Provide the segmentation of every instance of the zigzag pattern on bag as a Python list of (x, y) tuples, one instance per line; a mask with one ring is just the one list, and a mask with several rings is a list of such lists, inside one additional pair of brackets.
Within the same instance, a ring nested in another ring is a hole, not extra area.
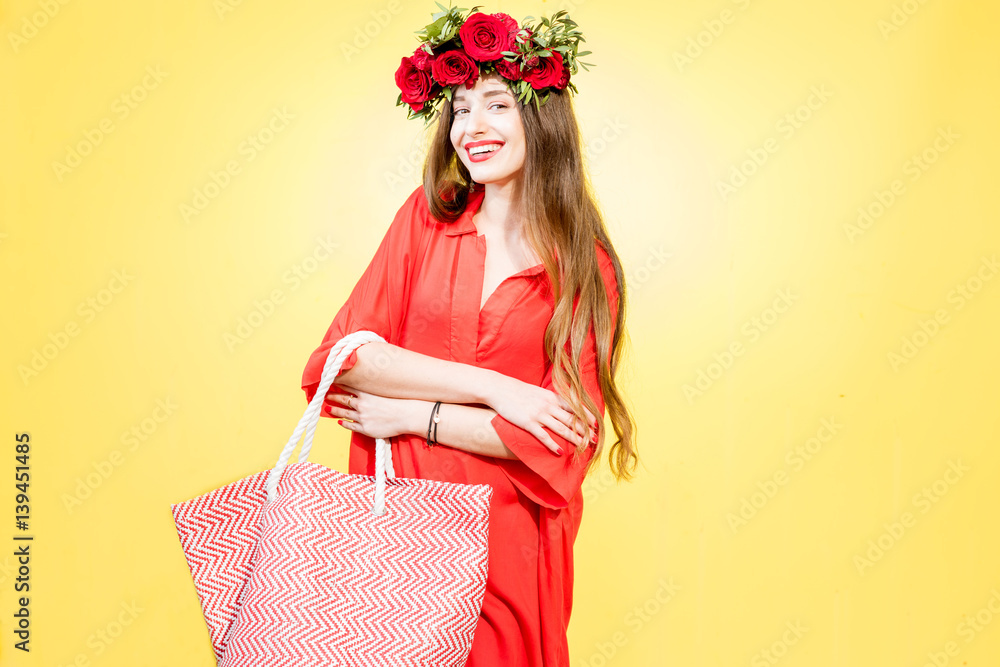
[(198, 589), (220, 667), (263, 666), (462, 667), (467, 660), (484, 595), (487, 575), (489, 507), (493, 491), (489, 485), (458, 484), (431, 480), (398, 478), (387, 480), (386, 515), (372, 514), (373, 476), (344, 474), (304, 461), (284, 468), (275, 502), (264, 505), (267, 470), (173, 507), (181, 542)]
[[(484, 598), (487, 577), (489, 511), (493, 490), (488, 484), (467, 484), (394, 477), (390, 442), (376, 438), (376, 476), (347, 475), (307, 461), (324, 397), (349, 352), (366, 343), (385, 340), (370, 330), (346, 335), (331, 348), (316, 392), (273, 467), (172, 507), (177, 530), (203, 609), (218, 664), (227, 667), (465, 667)], [(286, 465), (299, 438), (304, 436), (298, 464)]]
[(250, 576), (253, 557), (259, 540), (260, 516), (266, 493), (265, 485), (269, 471), (262, 471), (187, 501), (171, 505), (174, 521), (199, 597), (217, 661), (221, 662), (228, 632), (236, 615), (238, 600)]

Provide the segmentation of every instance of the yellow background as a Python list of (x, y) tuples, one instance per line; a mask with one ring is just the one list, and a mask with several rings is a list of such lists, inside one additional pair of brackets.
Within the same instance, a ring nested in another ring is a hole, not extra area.
[[(642, 465), (633, 484), (615, 485), (604, 468), (586, 481), (586, 514), (576, 546), (575, 600), (569, 635), (573, 667), (672, 665), (993, 665), (1000, 651), (1000, 557), (996, 528), (999, 280), (988, 266), (1000, 248), (996, 183), (1000, 9), (992, 1), (712, 0), (670, 3), (568, 0), (486, 4), (519, 20), (568, 8), (586, 36), (594, 68), (577, 76), (577, 107), (597, 193), (629, 279), (631, 356), (620, 379), (635, 409)], [(4, 313), (2, 399), (4, 555), (0, 559), (0, 665), (213, 665), (208, 637), (168, 506), (271, 466), (306, 404), (298, 383), (304, 363), (366, 265), (390, 221), (419, 180), (422, 123), (405, 119), (392, 74), (435, 9), (433, 2), (67, 2), (18, 0), (1, 4), (0, 243)], [(14, 652), (14, 436), (31, 435), (31, 653)], [(347, 431), (324, 420), (313, 460), (346, 471)], [(224, 338), (277, 290), (280, 300), (239, 345)], [(227, 183), (187, 221), (181, 210), (213, 181)], [(111, 467), (86, 499), (66, 504), (90, 474)], [(67, 152), (90, 141), (93, 150), (66, 172)], [(857, 224), (859, 206), (876, 212), (887, 203), (864, 229)], [(271, 141), (254, 153), (242, 142), (260, 134)], [(108, 644), (98, 637), (126, 620), (121, 634)], [(218, 175), (231, 160), (240, 170), (228, 180)], [(337, 247), (321, 262), (320, 240)], [(122, 442), (133, 427), (146, 439)]]

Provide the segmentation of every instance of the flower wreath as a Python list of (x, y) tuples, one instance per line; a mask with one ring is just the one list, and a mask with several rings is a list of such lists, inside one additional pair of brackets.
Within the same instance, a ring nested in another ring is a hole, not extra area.
[(505, 13), (483, 14), (473, 9), (447, 8), (436, 2), (442, 11), (431, 15), (434, 21), (416, 33), (421, 43), (411, 56), (403, 57), (394, 79), (401, 92), (396, 105), (409, 104), (407, 119), (422, 118), (428, 123), (442, 100), (451, 100), (454, 89), (461, 85), (472, 86), (480, 76), (494, 72), (504, 78), (522, 103), (534, 102), (537, 108), (546, 102), (551, 91), (567, 89), (578, 92), (570, 77), (578, 72), (578, 65), (589, 70), (588, 64), (577, 59), (592, 52), (578, 52), (579, 43), (585, 40), (564, 9), (531, 25), (532, 16), (525, 17), (521, 26)]

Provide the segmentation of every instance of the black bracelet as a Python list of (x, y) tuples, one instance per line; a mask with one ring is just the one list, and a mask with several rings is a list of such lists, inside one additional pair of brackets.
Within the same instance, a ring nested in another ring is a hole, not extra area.
[[(439, 401), (435, 403), (432, 409), (426, 438), (426, 443), (428, 447), (438, 444), (436, 439), (437, 435), (437, 421), (435, 420), (435, 416), (441, 406), (441, 402)], [(432, 439), (431, 433), (433, 428), (434, 434)]]
[(438, 430), (438, 424), (440, 420), (440, 412), (441, 402), (437, 402), (435, 413), (432, 419), (434, 424), (433, 431), (433, 441), (435, 445), (438, 444), (437, 434)]

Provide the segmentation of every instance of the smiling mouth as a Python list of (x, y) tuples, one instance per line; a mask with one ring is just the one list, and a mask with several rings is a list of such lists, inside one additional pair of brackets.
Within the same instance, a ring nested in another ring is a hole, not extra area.
[[(494, 144), (483, 145), (466, 149), (470, 160), (474, 162), (478, 162), (486, 160), (493, 156), (503, 148), (504, 144), (498, 142)], [(477, 153), (472, 151), (478, 149)]]

